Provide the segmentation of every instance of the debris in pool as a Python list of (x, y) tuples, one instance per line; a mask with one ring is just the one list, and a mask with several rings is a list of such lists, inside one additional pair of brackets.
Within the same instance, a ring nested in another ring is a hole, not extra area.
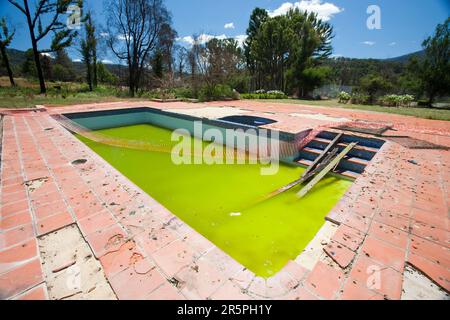
[(81, 165), (86, 163), (87, 161), (87, 159), (78, 159), (71, 162), (73, 165)]
[(49, 128), (45, 128), (45, 131), (50, 131), (54, 129), (55, 128), (51, 127)]
[(239, 213), (230, 213), (231, 218), (232, 217), (240, 216), (243, 214)]
[(408, 162), (414, 165), (419, 165), (417, 161), (413, 160), (408, 160)]

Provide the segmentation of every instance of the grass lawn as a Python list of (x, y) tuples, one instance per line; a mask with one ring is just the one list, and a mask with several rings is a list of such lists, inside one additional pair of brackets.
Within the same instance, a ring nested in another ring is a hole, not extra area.
[(117, 91), (114, 87), (104, 86), (100, 86), (93, 92), (89, 92), (86, 84), (74, 83), (47, 83), (47, 94), (43, 95), (39, 94), (39, 84), (35, 81), (30, 81), (26, 79), (20, 78), (15, 79), (17, 86), (16, 88), (11, 88), (6, 77), (0, 77), (0, 108), (32, 108), (36, 105), (68, 105), (99, 102), (111, 102), (129, 99), (125, 96), (121, 98), (117, 95)]
[(450, 121), (450, 109), (445, 109), (418, 107), (387, 107), (376, 105), (364, 105), (344, 104), (340, 103), (336, 100), (311, 100), (289, 99), (284, 99), (274, 100), (268, 99), (270, 100), (252, 100), (254, 101), (272, 103), (301, 104), (299, 105), (316, 106), (350, 109), (354, 109), (372, 111), (377, 112), (388, 113), (411, 116), (428, 119)]

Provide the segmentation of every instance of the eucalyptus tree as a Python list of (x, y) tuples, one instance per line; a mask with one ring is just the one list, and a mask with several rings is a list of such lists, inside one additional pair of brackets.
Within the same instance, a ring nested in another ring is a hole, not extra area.
[(12, 70), (10, 64), (7, 52), (7, 50), (6, 50), (11, 43), (14, 37), (15, 33), (15, 31), (10, 32), (10, 27), (9, 29), (8, 24), (5, 18), (0, 19), (0, 51), (2, 58), (3, 65), (4, 65), (7, 71), (12, 88), (13, 86), (14, 88), (15, 84)]
[[(78, 8), (80, 11), (83, 6), (83, 0), (40, 0), (36, 2), (32, 2), (27, 0), (7, 0), (25, 15), (29, 31), (35, 62), (37, 75), (40, 85), (40, 93), (46, 94), (46, 87), (40, 57), (42, 53), (54, 52), (58, 50), (71, 46), (73, 40), (77, 35), (77, 31), (69, 25), (66, 15), (71, 8)], [(49, 49), (39, 49), (39, 43), (51, 33), (54, 35)]]
[(431, 106), (438, 95), (450, 95), (450, 18), (447, 18), (445, 22), (437, 26), (434, 35), (425, 40), (422, 45), (424, 49), (425, 53), (424, 57), (413, 62), (414, 69), (424, 91), (427, 95), (428, 99), (428, 104)]
[(327, 68), (318, 68), (331, 54), (332, 50), (331, 41), (333, 37), (333, 29), (330, 24), (319, 19), (316, 13), (303, 12), (298, 9), (293, 9), (288, 12), (286, 17), (289, 22), (289, 31), (291, 35), (288, 63), (288, 74), (287, 78), (290, 88), (300, 96), (307, 96), (311, 90), (320, 85), (327, 75)]
[(261, 72), (258, 60), (255, 54), (252, 49), (252, 45), (260, 30), (261, 25), (269, 18), (268, 12), (264, 9), (260, 8), (255, 8), (252, 13), (250, 17), (249, 26), (246, 32), (247, 37), (244, 43), (244, 53), (248, 69), (252, 77), (252, 82), (251, 87), (254, 89), (260, 89), (262, 85), (262, 72)]
[(161, 55), (162, 62), (164, 70), (165, 68), (171, 77), (173, 75), (174, 55), (174, 50), (175, 40), (177, 37), (177, 32), (173, 29), (171, 25), (171, 21), (170, 20), (165, 23), (162, 26), (160, 34), (158, 38), (158, 51)]
[(107, 18), (108, 24), (107, 26), (108, 34), (107, 42), (109, 47), (116, 57), (126, 63), (128, 70), (128, 83), (130, 96), (135, 96), (139, 89), (145, 72), (148, 66), (150, 59), (158, 47), (159, 41), (165, 26), (170, 23), (170, 15), (162, 0), (106, 0), (106, 6), (108, 14)]
[(301, 96), (305, 95), (321, 82), (325, 77), (328, 69), (319, 67), (322, 63), (332, 52), (331, 41), (333, 37), (333, 30), (331, 25), (319, 19), (315, 13), (304, 12), (293, 8), (284, 15), (271, 17), (262, 9), (255, 9), (250, 19), (250, 23), (247, 33), (248, 37), (245, 43), (245, 51), (248, 68), (254, 78), (254, 82), (258, 88), (288, 90), (295, 92)]
[(83, 62), (86, 67), (86, 80), (88, 84), (90, 92), (97, 87), (98, 80), (97, 71), (97, 46), (96, 29), (93, 21), (91, 12), (88, 12), (84, 18), (85, 35), (80, 44), (80, 51), (83, 58)]

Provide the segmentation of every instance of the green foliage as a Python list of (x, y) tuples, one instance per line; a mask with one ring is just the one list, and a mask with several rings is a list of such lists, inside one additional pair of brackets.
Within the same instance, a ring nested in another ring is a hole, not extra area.
[(163, 60), (163, 56), (162, 52), (158, 50), (159, 51), (156, 51), (152, 59), (151, 64), (151, 65), (153, 76), (159, 79), (161, 79), (163, 78), (164, 68)]
[(360, 83), (360, 79), (367, 75), (373, 74), (377, 74), (390, 82), (395, 84), (406, 71), (406, 67), (405, 63), (401, 62), (385, 60), (367, 59), (356, 59), (340, 57), (338, 58), (331, 58), (323, 61), (323, 65), (330, 67), (331, 71), (330, 76), (330, 83), (342, 86), (358, 87)]
[(391, 83), (390, 83), (382, 77), (375, 74), (371, 74), (361, 78), (360, 83), (360, 88), (359, 86), (360, 91), (368, 95), (368, 102), (373, 103), (377, 95), (384, 93), (392, 87)]
[(92, 16), (90, 12), (88, 12), (83, 20), (85, 28), (85, 38), (81, 40), (80, 49), (86, 69), (86, 79), (90, 92), (97, 86), (98, 82), (97, 56), (97, 40), (95, 34), (95, 26), (93, 22)]
[(25, 60), (22, 65), (22, 71), (21, 69), (22, 74), (26, 76), (26, 77), (30, 77), (34, 78), (37, 77), (37, 73), (35, 64), (34, 59), (34, 54), (32, 49), (30, 49), (25, 52)]
[(352, 104), (357, 104), (366, 105), (370, 103), (371, 102), (370, 97), (369, 95), (362, 93), (361, 93), (356, 92), (352, 94), (351, 101)]
[(352, 96), (348, 93), (344, 91), (340, 92), (338, 96), (339, 102), (339, 103), (343, 103), (345, 104), (349, 102), (351, 100)]
[[(58, 51), (70, 46), (77, 35), (77, 31), (68, 27), (65, 17), (68, 10), (71, 5), (76, 5), (81, 9), (83, 6), (83, 0), (42, 0), (30, 2), (24, 1), (22, 6), (17, 0), (7, 0), (14, 6), (25, 15), (30, 33), (31, 42), (35, 59), (37, 75), (39, 79), (41, 93), (46, 93), (46, 88), (45, 81), (40, 61), (40, 54)], [(49, 34), (53, 34), (50, 49), (38, 50), (38, 43), (42, 40), (46, 38)]]
[(330, 74), (331, 70), (329, 67), (309, 67), (304, 70), (301, 74), (298, 79), (298, 83), (300, 87), (301, 93), (300, 91), (300, 96), (306, 96), (315, 89), (323, 85), (328, 78)]
[(73, 63), (64, 49), (61, 49), (56, 52), (55, 58), (52, 62), (52, 75), (51, 80), (67, 82), (74, 81), (76, 77), (74, 70)]
[(264, 90), (259, 90), (258, 92), (246, 94), (241, 94), (241, 98), (244, 99), (260, 99), (264, 100), (269, 99), (286, 99), (289, 97), (284, 93), (280, 91), (276, 90), (275, 90), (264, 92)]
[(415, 60), (411, 61), (412, 67), (411, 65), (412, 72), (420, 81), (420, 85), (423, 90), (428, 96), (428, 104), (431, 106), (437, 96), (447, 94), (450, 92), (450, 18), (448, 18), (443, 24), (439, 24), (436, 28), (435, 33), (432, 37), (427, 38), (422, 45), (425, 50), (425, 57), (420, 60)]
[(52, 68), (52, 78), (57, 81), (68, 82), (73, 80), (74, 76), (73, 72), (71, 70), (64, 66), (60, 64), (54, 64)]
[(204, 86), (199, 90), (198, 95), (198, 99), (201, 101), (228, 100), (226, 99), (238, 99), (239, 97), (238, 93), (231, 88), (230, 86), (221, 84), (217, 84), (219, 85), (215, 85), (212, 89), (208, 86)]
[(380, 98), (379, 100), (379, 104), (384, 106), (393, 107), (398, 107), (402, 106), (405, 107), (409, 107), (414, 100), (414, 97), (411, 95), (398, 95), (392, 94), (390, 95), (386, 95)]
[(110, 72), (109, 71), (105, 66), (105, 65), (101, 63), (97, 63), (97, 67), (98, 81), (101, 83), (105, 84), (116, 85), (118, 81), (118, 77)]
[(189, 87), (179, 87), (181, 88), (177, 88), (173, 89), (175, 97), (179, 99), (194, 99), (195, 97), (193, 90)]
[(2, 17), (0, 21), (0, 47), (8, 48), (11, 43), (15, 35), (15, 30), (11, 32), (5, 17)]
[(329, 68), (318, 68), (322, 61), (331, 54), (332, 27), (318, 18), (317, 14), (304, 12), (297, 9), (292, 9), (285, 15), (270, 17), (266, 12), (256, 8), (251, 17), (249, 28), (247, 32), (248, 37), (245, 46), (245, 52), (248, 68), (253, 78), (252, 84), (253, 88), (273, 88), (295, 92), (302, 96), (308, 95), (313, 89), (322, 84), (329, 74)]

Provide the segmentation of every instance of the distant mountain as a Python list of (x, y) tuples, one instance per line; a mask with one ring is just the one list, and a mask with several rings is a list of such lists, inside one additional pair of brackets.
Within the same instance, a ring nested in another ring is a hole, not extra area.
[[(8, 56), (10, 60), (11, 65), (19, 68), (26, 60), (26, 55), (25, 51), (14, 49), (7, 49)], [(105, 66), (109, 71), (117, 76), (124, 75), (127, 70), (125, 66), (116, 64), (108, 64), (104, 63)], [(85, 65), (81, 62), (73, 62), (73, 66), (75, 73), (85, 73)]]
[(408, 62), (411, 58), (415, 57), (420, 58), (424, 57), (425, 53), (425, 51), (423, 50), (397, 57), (386, 59), (383, 60), (387, 61), (400, 62), (404, 63)]
[(10, 64), (13, 66), (17, 66), (21, 65), (25, 62), (26, 58), (25, 52), (23, 51), (18, 50), (14, 49), (7, 49), (7, 53), (10, 61)]

